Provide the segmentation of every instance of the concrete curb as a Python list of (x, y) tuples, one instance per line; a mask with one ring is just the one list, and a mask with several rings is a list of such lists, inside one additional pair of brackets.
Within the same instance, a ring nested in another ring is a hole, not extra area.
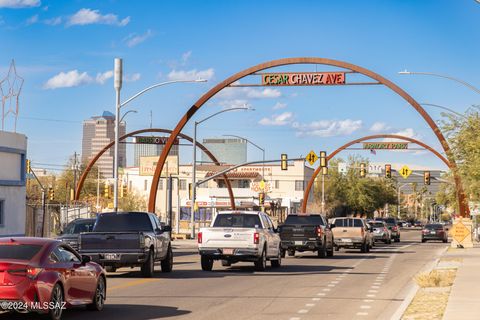
[[(395, 312), (390, 319), (393, 320), (400, 320), (408, 307), (411, 303), (414, 298), (420, 287), (415, 283), (413, 279), (411, 281), (410, 288), (406, 297), (404, 300)], [(441, 258), (450, 247), (446, 247), (437, 259), (425, 265), (418, 273), (425, 272), (431, 272), (438, 264)]]

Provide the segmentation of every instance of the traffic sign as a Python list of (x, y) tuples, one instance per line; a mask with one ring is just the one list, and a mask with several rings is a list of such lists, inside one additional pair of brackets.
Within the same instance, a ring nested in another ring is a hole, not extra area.
[(463, 224), (461, 220), (459, 221), (453, 225), (451, 232), (452, 238), (456, 240), (458, 243), (462, 243), (463, 239), (464, 241), (466, 237), (470, 235), (471, 231)]
[(405, 165), (400, 169), (399, 174), (405, 179), (407, 179), (410, 175), (412, 172), (412, 170), (406, 165)]
[(312, 165), (318, 160), (318, 156), (316, 154), (312, 149), (309, 154), (308, 153), (305, 159), (309, 162), (310, 165)]

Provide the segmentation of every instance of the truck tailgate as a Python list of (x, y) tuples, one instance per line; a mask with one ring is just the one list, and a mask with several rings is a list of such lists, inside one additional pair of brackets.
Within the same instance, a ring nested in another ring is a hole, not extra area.
[(220, 248), (236, 248), (249, 247), (254, 245), (254, 237), (255, 229), (247, 228), (207, 228), (201, 229), (202, 233), (202, 242), (201, 247)]
[(313, 240), (317, 239), (317, 230), (316, 226), (310, 225), (283, 225), (281, 228), (280, 236), (282, 240), (292, 241), (299, 240)]
[(80, 235), (80, 252), (100, 252), (112, 250), (120, 251), (122, 250), (129, 251), (136, 250), (136, 251), (140, 250), (140, 236), (143, 236), (141, 232), (93, 232), (89, 233), (85, 233)]
[(358, 227), (335, 227), (333, 230), (334, 237), (335, 239), (346, 238), (362, 238), (362, 228)]

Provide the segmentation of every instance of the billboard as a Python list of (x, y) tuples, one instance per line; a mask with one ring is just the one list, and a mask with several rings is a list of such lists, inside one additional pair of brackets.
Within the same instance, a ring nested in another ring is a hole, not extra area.
[[(158, 162), (159, 158), (158, 156), (148, 156), (144, 157), (140, 157), (140, 161), (139, 176), (154, 176), (155, 168)], [(179, 160), (177, 155), (169, 155), (167, 158), (161, 174), (162, 177), (166, 177), (172, 175), (179, 175)]]

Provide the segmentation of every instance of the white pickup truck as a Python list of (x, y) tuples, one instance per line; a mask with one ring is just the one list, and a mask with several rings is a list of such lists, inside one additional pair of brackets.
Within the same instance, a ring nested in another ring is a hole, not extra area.
[(277, 230), (268, 216), (264, 212), (248, 211), (224, 211), (218, 213), (214, 220), (209, 228), (201, 228), (198, 234), (198, 247), (201, 258), (202, 271), (212, 271), (214, 260), (222, 260), (222, 266), (229, 266), (234, 263), (242, 261), (247, 261), (254, 262), (256, 271), (262, 271), (266, 269), (267, 260), (270, 260), (272, 268), (280, 267), (281, 263), (282, 253), (280, 245), (280, 238)]

